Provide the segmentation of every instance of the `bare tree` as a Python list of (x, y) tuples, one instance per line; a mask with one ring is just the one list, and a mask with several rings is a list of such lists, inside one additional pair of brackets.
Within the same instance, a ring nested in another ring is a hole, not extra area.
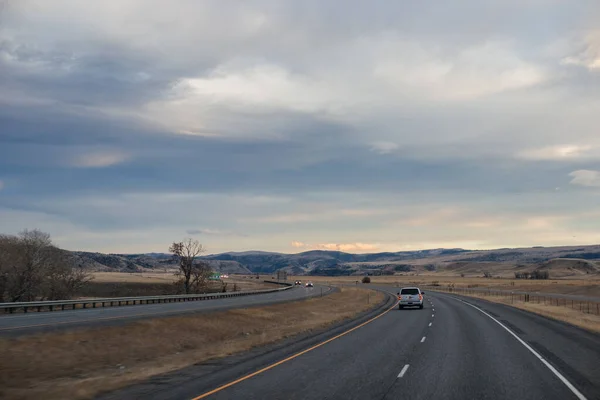
[[(201, 254), (205, 252), (205, 247), (196, 240), (187, 237), (183, 242), (175, 242), (169, 247), (169, 251), (173, 254), (174, 259), (178, 262), (180, 268), (179, 272), (182, 276), (185, 293), (191, 293), (192, 286), (191, 285), (192, 276), (199, 273), (202, 268), (196, 266), (195, 259)], [(198, 281), (201, 280), (199, 276)]]
[(0, 302), (6, 302), (12, 297), (10, 292), (14, 292), (13, 285), (15, 284), (16, 278), (15, 273), (18, 272), (18, 268), (16, 268), (15, 264), (20, 263), (19, 256), (17, 249), (17, 238), (13, 236), (1, 235), (0, 238)]
[(73, 259), (68, 252), (57, 248), (53, 245), (49, 234), (36, 230), (25, 230), (17, 236), (0, 235), (0, 301), (21, 301), (65, 299), (73, 295), (78, 288), (90, 279), (89, 275), (82, 269), (74, 268)]
[(193, 265), (192, 272), (192, 276), (190, 284), (190, 290), (197, 293), (205, 289), (208, 284), (208, 280), (212, 273), (210, 266), (204, 262), (197, 262)]
[(41, 297), (48, 300), (65, 299), (70, 297), (80, 289), (83, 285), (91, 280), (91, 275), (84, 270), (82, 266), (75, 266), (74, 260), (72, 256), (63, 250), (54, 247), (52, 256), (55, 261), (47, 269), (41, 291)]

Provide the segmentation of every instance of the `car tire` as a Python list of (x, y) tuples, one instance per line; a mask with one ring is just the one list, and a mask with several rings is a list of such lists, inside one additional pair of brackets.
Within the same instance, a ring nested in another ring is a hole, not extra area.
[(419, 309), (423, 309), (424, 307), (422, 303), (419, 307)]
[(399, 310), (403, 310), (405, 308), (401, 305), (399, 305)]

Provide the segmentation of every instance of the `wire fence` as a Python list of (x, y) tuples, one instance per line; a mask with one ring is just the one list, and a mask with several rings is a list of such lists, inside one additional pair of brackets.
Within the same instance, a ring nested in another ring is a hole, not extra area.
[(569, 308), (584, 313), (589, 314), (600, 315), (600, 298), (597, 300), (584, 300), (556, 294), (548, 295), (550, 294), (519, 292), (501, 291), (489, 289), (483, 289), (465, 288), (446, 286), (429, 286), (426, 290), (438, 291), (448, 293), (454, 293), (468, 296), (483, 297), (499, 297), (512, 304), (517, 302), (530, 303)]

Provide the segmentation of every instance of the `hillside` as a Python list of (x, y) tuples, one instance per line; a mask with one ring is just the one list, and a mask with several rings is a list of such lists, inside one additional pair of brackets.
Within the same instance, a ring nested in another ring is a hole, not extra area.
[[(145, 254), (109, 254), (85, 252), (72, 252), (77, 264), (89, 270), (100, 272), (108, 271), (129, 272), (158, 271), (163, 272), (176, 270), (178, 267), (170, 254), (157, 253)], [(236, 261), (230, 260), (212, 260), (206, 259), (211, 268), (217, 272), (232, 274), (250, 274), (250, 270)]]
[(595, 267), (600, 260), (600, 245), (590, 246), (545, 247), (487, 250), (476, 251), (460, 249), (432, 249), (428, 250), (363, 254), (353, 254), (336, 251), (311, 251), (295, 254), (267, 253), (262, 252), (224, 253), (205, 257), (212, 260), (229, 260), (238, 262), (254, 272), (271, 273), (278, 269), (283, 269), (295, 275), (309, 274), (314, 275), (355, 275), (370, 274), (374, 275), (389, 274), (420, 274), (439, 273), (461, 275), (482, 275), (485, 270), (500, 276), (514, 276), (515, 271), (531, 271), (538, 268), (556, 269), (559, 276), (580, 275), (583, 267), (579, 263), (577, 267), (567, 268), (562, 266), (564, 262), (555, 262), (544, 264), (556, 259), (583, 259), (588, 261), (587, 274), (600, 274)]
[[(588, 275), (600, 275), (600, 245), (587, 246), (543, 247), (488, 250), (441, 249), (363, 254), (354, 254), (336, 251), (310, 251), (294, 254), (272, 253), (259, 251), (231, 252), (200, 257), (209, 263), (214, 270), (219, 272), (244, 274), (253, 273), (272, 274), (280, 268), (293, 275), (357, 275), (426, 274), (439, 273), (452, 275), (479, 276), (488, 271), (495, 276), (511, 277), (516, 272), (531, 271), (538, 269), (549, 270), (552, 276), (561, 277)], [(169, 254), (156, 253), (127, 255), (80, 252), (73, 252), (79, 264), (96, 271), (121, 271), (170, 270), (178, 268)]]

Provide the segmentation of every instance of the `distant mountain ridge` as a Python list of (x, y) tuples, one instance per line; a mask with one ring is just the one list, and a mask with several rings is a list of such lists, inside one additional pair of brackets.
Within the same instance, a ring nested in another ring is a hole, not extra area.
[[(229, 252), (204, 256), (199, 258), (209, 263), (213, 270), (221, 272), (246, 274), (250, 273), (271, 274), (280, 269), (295, 275), (348, 275), (410, 273), (429, 273), (435, 271), (473, 271), (477, 273), (486, 269), (501, 266), (507, 271), (507, 267), (525, 264), (537, 267), (554, 259), (580, 259), (589, 261), (589, 267), (579, 270), (596, 273), (594, 268), (600, 261), (600, 244), (589, 246), (536, 247), (528, 248), (510, 248), (493, 250), (439, 249), (361, 254), (355, 254), (338, 251), (314, 250), (293, 254), (258, 251)], [(129, 272), (151, 270), (156, 271), (177, 269), (176, 265), (170, 254), (162, 253), (130, 254), (108, 254), (84, 252), (72, 252), (80, 265), (93, 270)]]

